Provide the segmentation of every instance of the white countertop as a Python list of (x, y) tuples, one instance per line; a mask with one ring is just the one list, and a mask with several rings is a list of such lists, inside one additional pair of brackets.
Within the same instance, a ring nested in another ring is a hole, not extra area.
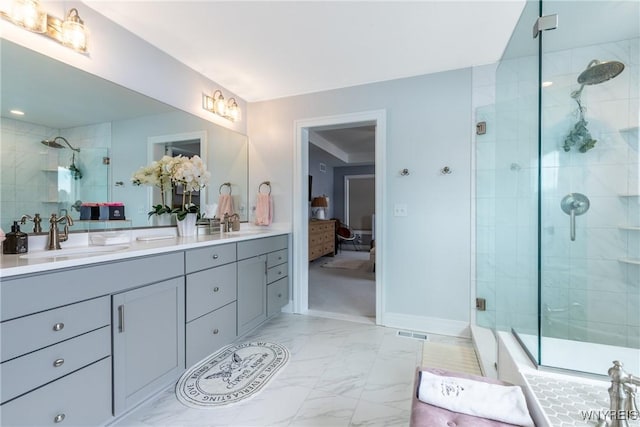
[[(130, 243), (116, 246), (121, 249), (110, 252), (85, 253), (59, 256), (55, 256), (55, 251), (46, 251), (47, 255), (51, 253), (53, 257), (35, 258), (26, 258), (21, 255), (0, 255), (0, 277), (4, 278), (26, 274), (87, 265), (97, 263), (121, 260), (129, 258), (152, 255), (195, 248), (286, 234), (291, 231), (289, 226), (280, 226), (260, 227), (242, 224), (241, 231), (191, 237), (177, 237), (175, 227), (132, 230), (132, 237)], [(70, 240), (61, 244), (63, 249), (88, 248), (88, 233), (83, 233), (71, 234)], [(47, 236), (29, 236), (29, 254), (43, 254)], [(137, 237), (158, 236), (167, 236), (168, 234), (175, 237), (160, 240), (138, 241)]]

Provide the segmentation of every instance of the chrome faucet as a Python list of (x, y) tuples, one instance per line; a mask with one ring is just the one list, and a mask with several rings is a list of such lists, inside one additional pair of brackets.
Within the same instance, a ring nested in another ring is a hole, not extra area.
[(623, 364), (619, 361), (613, 361), (613, 366), (608, 370), (608, 374), (611, 379), (611, 386), (608, 390), (610, 398), (610, 410), (608, 416), (609, 420), (602, 420), (598, 423), (597, 427), (629, 427), (628, 420), (639, 417), (638, 409), (636, 403), (636, 394), (637, 386), (640, 385), (640, 378), (627, 373), (623, 368)]
[[(57, 250), (61, 249), (60, 242), (67, 241), (69, 233), (69, 226), (73, 226), (73, 221), (71, 217), (67, 214), (58, 218), (56, 214), (52, 213), (49, 220), (50, 226), (48, 237), (48, 250)], [(64, 226), (64, 234), (61, 235), (57, 224), (63, 221), (65, 221)]]

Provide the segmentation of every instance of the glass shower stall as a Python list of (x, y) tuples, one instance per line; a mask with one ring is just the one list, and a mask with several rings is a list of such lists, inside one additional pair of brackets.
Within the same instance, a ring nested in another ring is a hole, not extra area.
[(621, 360), (629, 372), (640, 375), (640, 155), (639, 151), (640, 95), (640, 1), (559, 1), (528, 1), (496, 72), (495, 103), (475, 115), (490, 118), (487, 133), (476, 138), (476, 296), (486, 299), (486, 311), (478, 312), (477, 325), (513, 333), (537, 365), (605, 375), (613, 360)]

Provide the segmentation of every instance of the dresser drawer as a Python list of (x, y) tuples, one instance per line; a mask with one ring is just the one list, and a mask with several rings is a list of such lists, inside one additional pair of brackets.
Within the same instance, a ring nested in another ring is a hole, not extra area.
[(3, 362), (7, 360), (21, 355), (101, 327), (110, 324), (110, 298), (106, 296), (46, 311), (4, 322), (0, 325), (1, 343), (1, 357)]
[(236, 245), (234, 242), (229, 244), (219, 245), (203, 248), (190, 250), (186, 251), (185, 262), (185, 267), (186, 273), (191, 273), (197, 271), (219, 266), (236, 261)]
[(267, 269), (267, 283), (271, 283), (282, 278), (286, 277), (288, 274), (288, 263), (286, 263)]
[(2, 405), (0, 408), (1, 418), (0, 424), (4, 426), (81, 426), (104, 425), (111, 417), (111, 358), (107, 358)]
[(280, 312), (282, 307), (288, 303), (288, 297), (289, 283), (288, 278), (285, 277), (267, 286), (267, 316), (269, 317)]
[(186, 321), (188, 322), (194, 319), (228, 304), (236, 300), (237, 288), (237, 278), (236, 264), (234, 263), (186, 275)]
[(267, 254), (267, 267), (270, 268), (277, 265), (284, 263), (288, 261), (288, 249), (284, 249)]
[(8, 361), (0, 365), (1, 390), (1, 403), (25, 393), (110, 355), (111, 351), (111, 335), (109, 327), (104, 327), (94, 331)]
[(236, 303), (234, 302), (230, 304), (197, 319), (187, 324), (186, 331), (186, 361), (187, 367), (191, 366), (202, 359), (224, 346), (234, 341), (237, 335)]

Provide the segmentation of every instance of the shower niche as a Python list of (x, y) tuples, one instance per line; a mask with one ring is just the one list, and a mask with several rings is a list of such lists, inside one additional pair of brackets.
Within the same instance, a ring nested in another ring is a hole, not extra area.
[(80, 219), (80, 204), (84, 202), (101, 202), (109, 200), (108, 187), (109, 156), (107, 148), (83, 148), (77, 152), (66, 148), (57, 149), (49, 147), (39, 151), (40, 160), (39, 185), (32, 204), (34, 212), (27, 209), (24, 213), (32, 215), (36, 212), (46, 219), (51, 213), (59, 214), (66, 211), (74, 219)]

